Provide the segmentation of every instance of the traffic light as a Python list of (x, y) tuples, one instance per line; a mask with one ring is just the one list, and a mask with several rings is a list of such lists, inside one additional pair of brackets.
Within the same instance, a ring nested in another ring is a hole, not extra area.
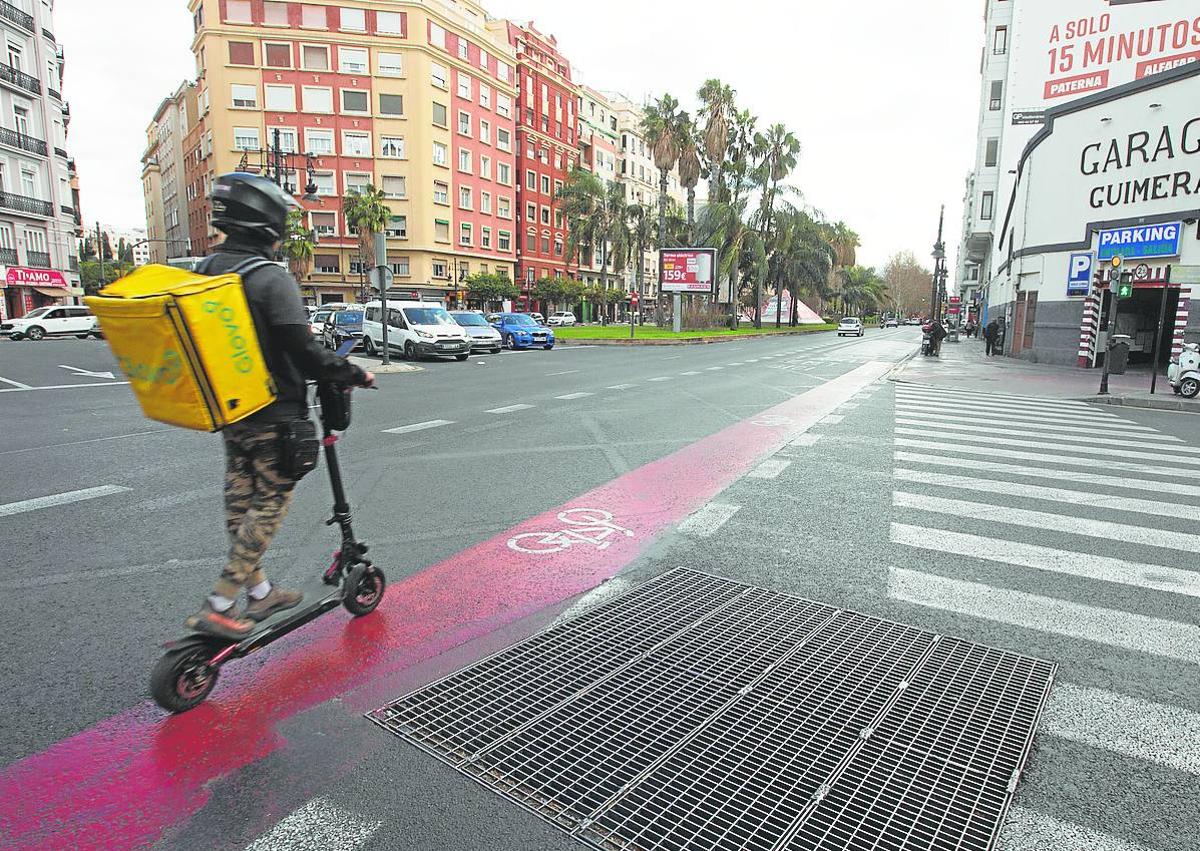
[(1127, 298), (1131, 297), (1133, 292), (1132, 274), (1127, 272), (1120, 275), (1117, 293), (1119, 298)]

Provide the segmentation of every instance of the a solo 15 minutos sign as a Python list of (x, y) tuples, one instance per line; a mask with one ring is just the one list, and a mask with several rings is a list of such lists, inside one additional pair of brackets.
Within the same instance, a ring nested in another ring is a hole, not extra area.
[(704, 248), (674, 248), (659, 250), (660, 288), (662, 292), (712, 294), (715, 280), (715, 250)]

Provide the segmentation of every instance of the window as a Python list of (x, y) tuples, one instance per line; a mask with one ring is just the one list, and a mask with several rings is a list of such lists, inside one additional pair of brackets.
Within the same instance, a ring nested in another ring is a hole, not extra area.
[(550, 251), (550, 242), (549, 237), (543, 236), (540, 241), (541, 253), (544, 255), (549, 255)]
[(302, 64), (302, 68), (306, 70), (323, 71), (327, 71), (330, 69), (329, 58), (329, 48), (325, 46), (307, 45), (302, 45), (301, 50)]
[(257, 87), (253, 85), (237, 84), (232, 84), (231, 88), (232, 106), (236, 108), (257, 108)]
[(562, 170), (562, 157), (560, 153), (556, 152), (554, 159), (554, 166), (555, 170)]
[(448, 88), (447, 80), (448, 74), (446, 67), (437, 63), (431, 63), (431, 80), (434, 85), (444, 89)]
[(312, 212), (310, 215), (311, 226), (318, 236), (333, 236), (337, 234), (336, 219), (336, 213), (332, 212)]
[(392, 264), (392, 269), (394, 274), (400, 276), (408, 276), (411, 274), (410, 269), (410, 258), (406, 257), (399, 257)]
[(407, 217), (404, 215), (393, 215), (390, 218), (384, 234), (389, 238), (407, 239)]
[(272, 44), (268, 43), (263, 46), (264, 54), (264, 63), (267, 67), (278, 68), (292, 68), (292, 57), (291, 46), (288, 44)]
[(389, 158), (404, 159), (406, 155), (405, 142), (402, 136), (380, 136), (380, 157)]
[(402, 199), (407, 197), (406, 181), (406, 177), (394, 175), (384, 175), (382, 178), (382, 189), (386, 198), (391, 199)]
[(507, 163), (497, 163), (496, 181), (503, 185), (511, 185), (511, 166)]
[(473, 244), (472, 224), (468, 223), (462, 223), (460, 226), (460, 237), (459, 241), (461, 245), (469, 246)]
[(431, 45), (444, 49), (446, 46), (446, 30), (436, 23), (429, 22), (429, 41)]
[(1003, 86), (1004, 84), (1002, 80), (995, 80), (991, 82), (990, 90), (989, 105), (989, 111), (998, 111), (1002, 109), (1003, 93)]
[(491, 126), (489, 122), (484, 120), (480, 120), (479, 125), (479, 140), (485, 144), (490, 144), (491, 140)]
[(486, 192), (481, 192), (480, 197), (480, 212), (484, 214), (491, 214), (492, 210), (492, 197), (490, 193)]
[(511, 202), (509, 198), (505, 197), (499, 197), (497, 200), (497, 215), (501, 218), (507, 219), (511, 218)]
[(549, 195), (551, 190), (550, 189), (550, 178), (545, 175), (541, 175), (541, 193), (545, 195)]
[(541, 217), (540, 215), (540, 220), (543, 225), (550, 225), (550, 208), (547, 206), (542, 206), (540, 209)]
[(359, 90), (350, 90), (344, 89), (341, 91), (342, 99), (342, 113), (360, 113), (364, 114), (369, 112), (369, 97), (368, 92)]
[(21, 170), (21, 179), (22, 193), (29, 198), (37, 198), (39, 194), (37, 190), (37, 175), (34, 171), (23, 168)]
[(401, 13), (397, 12), (392, 12), (376, 11), (376, 32), (380, 34), (399, 35), (403, 35), (403, 19)]
[(264, 24), (274, 26), (286, 26), (289, 24), (288, 15), (288, 4), (285, 2), (273, 2), (269, 0), (264, 5)]
[(227, 0), (225, 21), (228, 23), (243, 24), (248, 24), (252, 23), (250, 0)]
[(496, 146), (501, 150), (507, 152), (511, 152), (512, 148), (511, 143), (511, 133), (508, 129), (502, 128), (497, 128), (496, 133)]
[(512, 104), (511, 97), (505, 94), (500, 93), (496, 93), (496, 112), (500, 115), (507, 118), (511, 117), (512, 109)]
[(383, 76), (402, 76), (403, 72), (401, 54), (388, 52), (377, 52), (378, 70), (379, 74)]
[(229, 64), (238, 65), (250, 66), (254, 65), (254, 46), (252, 42), (238, 42), (230, 41), (228, 44), (229, 60)]
[(444, 128), (448, 126), (447, 107), (442, 104), (435, 102), (432, 105), (432, 120), (435, 125)]
[(441, 181), (434, 181), (434, 197), (433, 199), (436, 204), (449, 205), (448, 195), (449, 187), (448, 183)]
[(340, 29), (344, 31), (364, 32), (366, 28), (365, 23), (365, 10), (348, 8), (344, 7), (340, 9)]
[(361, 132), (344, 131), (342, 138), (342, 152), (344, 156), (357, 157), (371, 157), (371, 138), (369, 133)]
[(472, 160), (471, 151), (464, 149), (460, 149), (458, 159), (458, 168), (460, 172), (470, 174), (472, 171)]
[(234, 127), (234, 148), (240, 150), (256, 150), (260, 148), (259, 139), (259, 132), (258, 128)]
[(530, 233), (526, 237), (526, 251), (529, 253), (535, 253), (537, 249), (537, 239), (536, 234)]
[(530, 222), (536, 222), (537, 214), (537, 205), (531, 202), (527, 202), (526, 209), (526, 220)]
[(560, 180), (554, 180), (554, 196), (557, 197), (559, 196), (563, 188), (563, 182)]
[(1008, 28), (1005, 26), (999, 26), (995, 28), (993, 43), (993, 53), (996, 55), (1003, 55), (1007, 52), (1008, 34)]
[(458, 132), (463, 135), (470, 136), (471, 134), (471, 117), (469, 113), (462, 111), (458, 112)]
[(469, 56), (469, 43), (460, 37), (458, 40), (458, 57), (463, 60), (468, 60)]
[(483, 227), (481, 230), (481, 247), (487, 249), (491, 248), (492, 241), (491, 237), (492, 233), (491, 228)]
[(504, 82), (510, 82), (512, 75), (512, 67), (506, 63), (497, 61), (497, 77)]
[(556, 209), (554, 212), (554, 227), (558, 229), (563, 229), (563, 215), (562, 211)]
[(472, 96), (471, 78), (462, 72), (458, 72), (457, 77), (457, 93), (460, 98), (470, 100)]
[(313, 180), (317, 188), (317, 194), (324, 197), (334, 196), (338, 195), (336, 186), (334, 173), (330, 172), (313, 172)]
[(433, 162), (437, 165), (448, 166), (448, 148), (446, 144), (439, 142), (433, 142)]
[[(449, 242), (450, 238), (450, 225), (449, 221), (439, 219), (435, 221), (435, 241), (442, 242)], [(441, 275), (435, 270), (434, 277), (444, 277), (444, 263)]]
[(340, 267), (340, 259), (338, 255), (334, 254), (316, 254), (314, 257), (314, 269), (317, 273), (324, 274), (335, 274), (339, 273)]
[(985, 167), (995, 167), (998, 162), (998, 147), (999, 141), (997, 138), (987, 139), (985, 154)]
[(980, 219), (984, 221), (993, 219), (994, 209), (994, 192), (982, 192), (980, 210)]
[(564, 244), (561, 238), (556, 237), (554, 241), (554, 254), (557, 256), (562, 256), (564, 253)]
[(347, 194), (361, 194), (371, 182), (371, 175), (367, 174), (356, 174), (346, 173), (343, 176), (345, 190)]
[(462, 209), (469, 210), (473, 209), (472, 204), (472, 191), (470, 187), (460, 187), (459, 206)]
[(302, 5), (301, 26), (305, 28), (318, 29), (327, 29), (327, 20), (326, 7), (306, 4)]
[(526, 181), (526, 188), (536, 191), (537, 187), (537, 174), (531, 170), (527, 170)]
[(286, 153), (298, 153), (297, 140), (297, 131), (293, 128), (276, 127), (274, 128), (268, 128), (267, 134), (270, 139), (278, 138), (278, 142), (280, 150)]
[(484, 179), (489, 180), (491, 179), (491, 158), (486, 156), (481, 156), (479, 163), (479, 176)]
[(0, 223), (0, 248), (11, 250), (15, 250), (15, 246), (13, 230), (11, 225), (7, 223)]
[(266, 109), (270, 111), (295, 111), (295, 88), (291, 85), (282, 85), (266, 84), (265, 89), (265, 101)]
[[(447, 263), (443, 260), (434, 260), (431, 265), (432, 271), (431, 277), (435, 279), (447, 279), (449, 276)], [(449, 237), (448, 228), (450, 224), (446, 223), (446, 237), (444, 241), (449, 242)]]
[(45, 231), (33, 228), (25, 228), (24, 233), (26, 245), (27, 249), (33, 251), (44, 254), (48, 252), (47, 240)]
[(549, 154), (548, 149), (542, 148), (539, 153), (538, 160), (544, 165), (548, 165), (549, 161)]
[(305, 152), (319, 155), (333, 154), (334, 150), (333, 139), (333, 130), (305, 128)]
[(339, 71), (344, 73), (365, 74), (368, 70), (368, 53), (366, 49), (361, 48), (339, 47), (338, 51), (339, 63)]
[(381, 94), (379, 96), (379, 111), (381, 115), (399, 116), (403, 116), (403, 96), (398, 94)]
[(498, 231), (498, 249), (501, 251), (507, 252), (511, 250), (511, 232), (500, 230), (502, 231)]

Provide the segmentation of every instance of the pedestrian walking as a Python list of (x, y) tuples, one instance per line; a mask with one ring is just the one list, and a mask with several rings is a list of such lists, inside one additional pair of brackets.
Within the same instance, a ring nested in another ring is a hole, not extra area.
[(993, 356), (996, 352), (996, 344), (999, 333), (999, 328), (997, 320), (993, 319), (988, 324), (985, 329), (984, 334), (986, 345), (986, 356)]

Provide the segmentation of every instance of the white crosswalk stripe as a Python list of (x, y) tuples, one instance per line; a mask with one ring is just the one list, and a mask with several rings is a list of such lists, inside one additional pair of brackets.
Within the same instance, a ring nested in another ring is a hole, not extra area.
[(973, 446), (963, 443), (923, 440), (898, 437), (893, 442), (898, 447), (937, 450), (943, 452), (1030, 461), (1051, 465), (1083, 466), (1092, 469), (1120, 470), (1147, 475), (1159, 475), (1200, 480), (1200, 471), (1170, 467), (1163, 467), (1123, 461), (1085, 457), (1078, 458), (986, 446)]
[(898, 395), (944, 400), (949, 402), (966, 403), (997, 404), (1001, 403), (1016, 404), (1023, 408), (1028, 408), (1032, 402), (1040, 409), (1056, 409), (1095, 410), (1090, 404), (1079, 400), (1055, 399), (1033, 399), (1029, 397), (968, 391), (955, 391), (949, 392), (921, 386), (899, 384), (896, 389)]
[(1014, 419), (1032, 421), (1046, 421), (1063, 423), (1092, 424), (1099, 426), (1110, 424), (1117, 426), (1124, 425), (1124, 421), (1113, 415), (1104, 414), (1047, 412), (1023, 413), (1018, 408), (990, 408), (970, 407), (945, 403), (933, 403), (901, 399), (896, 402), (900, 410), (931, 411), (958, 414), (971, 413), (977, 418)]
[[(1039, 419), (1033, 416), (1023, 416), (1019, 415), (1005, 416), (989, 415), (985, 417), (957, 409), (950, 411), (931, 411), (923, 406), (897, 402), (896, 409), (902, 416), (935, 418), (939, 421), (970, 423), (974, 424), (992, 422), (1005, 427), (1020, 425), (1035, 425), (1039, 428), (1058, 431), (1067, 431), (1095, 433), (1096, 429), (1095, 425), (1066, 422), (1058, 422), (1053, 419)], [(1143, 439), (1156, 434), (1153, 428), (1122, 422), (1103, 425), (1104, 432), (1112, 434), (1131, 434)]]
[[(1118, 449), (1105, 446), (1081, 446), (1056, 442), (995, 437), (984, 435), (971, 436), (973, 443), (1002, 446), (1025, 447), (1075, 453), (1086, 455), (1102, 455), (1106, 458), (1112, 456), (1200, 466), (1200, 457), (1174, 456), (1138, 450)], [(962, 436), (931, 429), (922, 429), (903, 427), (897, 427), (894, 433), (912, 436), (944, 440), (962, 438)]]
[(1112, 419), (1121, 419), (1119, 414), (1097, 408), (1082, 402), (1073, 402), (1069, 404), (1046, 404), (1037, 399), (1032, 406), (1029, 400), (1010, 399), (985, 396), (972, 398), (950, 397), (938, 394), (930, 394), (922, 391), (898, 390), (896, 398), (901, 399), (964, 407), (973, 410), (1010, 410), (1024, 413), (1036, 405), (1037, 412), (1049, 412), (1073, 415), (1084, 415)]
[(1077, 433), (1067, 433), (1050, 430), (1040, 426), (1023, 429), (996, 427), (945, 422), (935, 417), (928, 418), (904, 416), (896, 419), (898, 425), (917, 426), (944, 431), (963, 432), (1044, 438), (1053, 440), (1123, 447), (1134, 447), (1194, 454), (1200, 453), (1200, 448), (1189, 446), (1181, 442), (1177, 445), (1168, 441), (1180, 441), (1171, 436), (1151, 436), (1132, 435), (1117, 437), (1098, 436), (1094, 429), (1082, 429)]

